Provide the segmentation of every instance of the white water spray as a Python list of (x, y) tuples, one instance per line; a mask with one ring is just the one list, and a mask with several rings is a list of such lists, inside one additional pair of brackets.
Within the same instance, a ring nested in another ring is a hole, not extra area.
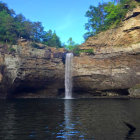
[(66, 56), (65, 72), (65, 99), (71, 99), (72, 97), (72, 71), (73, 67), (72, 69), (73, 65), (73, 54), (71, 53), (67, 53)]

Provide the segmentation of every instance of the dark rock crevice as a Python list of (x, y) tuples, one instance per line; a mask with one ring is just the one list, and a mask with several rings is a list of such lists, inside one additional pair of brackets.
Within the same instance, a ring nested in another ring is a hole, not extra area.
[(129, 29), (123, 31), (126, 32), (131, 32), (131, 31), (140, 29), (140, 26), (136, 26), (138, 27), (133, 27)]
[(128, 16), (124, 19), (124, 21), (129, 19), (132, 18), (136, 17), (136, 16), (140, 15), (140, 12), (134, 12)]

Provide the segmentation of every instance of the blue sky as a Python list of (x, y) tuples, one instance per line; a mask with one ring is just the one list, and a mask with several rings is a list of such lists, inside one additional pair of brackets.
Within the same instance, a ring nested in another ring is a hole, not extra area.
[(90, 5), (95, 5), (95, 6), (100, 2), (104, 1), (105, 2), (109, 0), (1, 0), (4, 2), (8, 4), (9, 8), (14, 9), (17, 15), (18, 14), (22, 13), (26, 18), (32, 21), (41, 21), (46, 31), (50, 29), (55, 30), (57, 35), (60, 37), (62, 43), (66, 43), (70, 36), (71, 37), (72, 37), (75, 42), (80, 44), (81, 43), (84, 41), (83, 36), (86, 31), (84, 27), (84, 26), (87, 21), (87, 17), (86, 19), (85, 14), (88, 9)]

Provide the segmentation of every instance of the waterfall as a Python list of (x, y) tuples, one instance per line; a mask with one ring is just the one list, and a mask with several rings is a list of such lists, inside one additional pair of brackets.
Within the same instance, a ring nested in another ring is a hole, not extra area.
[(65, 71), (65, 99), (71, 99), (72, 97), (72, 71), (73, 67), (72, 69), (73, 61), (73, 54), (71, 53), (67, 53), (66, 56)]

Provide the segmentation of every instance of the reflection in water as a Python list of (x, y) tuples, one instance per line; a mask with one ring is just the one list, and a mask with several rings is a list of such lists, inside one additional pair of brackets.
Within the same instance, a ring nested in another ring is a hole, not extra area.
[[(15, 124), (15, 110), (13, 102), (12, 104), (11, 102), (9, 106), (6, 106), (6, 108), (3, 113), (2, 115), (1, 113), (2, 117), (3, 117), (1, 122), (2, 122), (0, 126), (0, 127), (4, 128), (1, 130), (1, 133), (5, 135), (5, 139), (7, 140), (11, 139), (15, 139), (14, 134), (15, 132), (16, 134), (16, 129), (12, 129), (16, 127)], [(5, 132), (6, 129), (6, 134)]]
[[(140, 105), (140, 100), (125, 100), (115, 99), (117, 100), (109, 99), (89, 99), (62, 100), (54, 100), (49, 99), (42, 100), (36, 99), (32, 100), (28, 99), (28, 100), (1, 101), (0, 102), (0, 140), (47, 140), (62, 139), (71, 140), (84, 139), (107, 140), (124, 140), (133, 139), (140, 140), (140, 109), (139, 111)], [(132, 131), (132, 129), (128, 128), (124, 122), (127, 122), (127, 125), (133, 124), (136, 127), (135, 131)]]
[(126, 136), (126, 140), (128, 139), (132, 139), (131, 138), (133, 135), (136, 129), (133, 125), (126, 122), (123, 123), (129, 128), (129, 130)]
[(71, 107), (72, 103), (72, 100), (66, 100), (64, 102), (64, 106), (65, 109), (64, 112), (65, 110), (64, 115), (65, 120), (64, 118), (65, 122), (65, 129), (64, 138), (69, 139), (70, 139), (70, 135), (73, 133), (71, 133), (74, 128), (73, 129), (72, 123), (72, 119), (71, 121), (72, 117), (71, 119), (72, 113), (72, 105)]
[(68, 139), (66, 140), (76, 139), (83, 138), (83, 135), (80, 135), (80, 132), (78, 130), (79, 121), (78, 116), (75, 116), (74, 114), (75, 110), (74, 106), (76, 106), (72, 103), (74, 103), (74, 100), (65, 100), (64, 103), (64, 118), (65, 122), (64, 133), (63, 138)]

